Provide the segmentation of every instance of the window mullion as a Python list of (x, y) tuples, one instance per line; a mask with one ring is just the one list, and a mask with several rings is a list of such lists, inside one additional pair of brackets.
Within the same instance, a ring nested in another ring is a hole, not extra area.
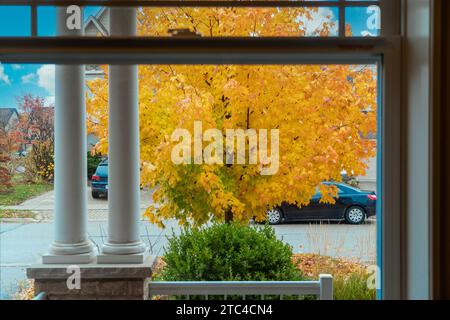
[(346, 5), (345, 0), (339, 0), (339, 37), (343, 37), (342, 38), (346, 36), (346, 26), (345, 11)]
[(401, 0), (381, 0), (379, 4), (381, 11), (381, 36), (385, 36), (400, 35), (402, 27), (401, 24), (402, 19), (401, 18)]
[(31, 31), (30, 33), (32, 37), (38, 36), (38, 8), (35, 0), (32, 0), (31, 3), (30, 13), (31, 17)]

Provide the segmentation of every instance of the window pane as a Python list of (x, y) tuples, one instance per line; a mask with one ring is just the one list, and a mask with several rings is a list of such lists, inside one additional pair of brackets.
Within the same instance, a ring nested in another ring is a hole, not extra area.
[(30, 8), (25, 6), (0, 6), (0, 36), (29, 36), (31, 28), (30, 15)]
[[(235, 220), (250, 228), (248, 221), (255, 217), (260, 221), (267, 219), (266, 210), (268, 205), (283, 209), (285, 223), (271, 226), (277, 239), (292, 247), (294, 266), (303, 272), (303, 280), (317, 280), (319, 273), (331, 273), (340, 286), (335, 289), (336, 299), (375, 299), (375, 290), (367, 286), (367, 280), (377, 263), (377, 217), (375, 211), (382, 197), (377, 191), (377, 152), (378, 76), (377, 65), (142, 65), (138, 67), (141, 167), (140, 209), (142, 214), (150, 207), (155, 219), (163, 221), (167, 229), (160, 229), (148, 213), (140, 222), (140, 236), (151, 244), (151, 254), (161, 257), (169, 244), (166, 237), (182, 233), (178, 222), (192, 221), (207, 222), (209, 217), (215, 217), (221, 224), (224, 208), (229, 205), (236, 209)], [(89, 66), (86, 71), (87, 137), (80, 137), (91, 152), (86, 157), (89, 178), (96, 175), (87, 187), (88, 205), (88, 230), (91, 240), (100, 246), (104, 240), (108, 216), (108, 162), (100, 162), (108, 153), (108, 106), (111, 99), (124, 89), (110, 91), (108, 67)], [(194, 121), (201, 122), (203, 131), (218, 129), (219, 137), (226, 136), (226, 129), (254, 129), (258, 134), (267, 129), (271, 157), (276, 150), (271, 144), (272, 130), (279, 130), (278, 170), (271, 175), (261, 176), (261, 163), (251, 164), (247, 146), (244, 164), (237, 164), (237, 156), (231, 165), (207, 163), (206, 151), (211, 142), (203, 141), (203, 163), (175, 164), (171, 155), (175, 142), (170, 138), (175, 130), (183, 129), (195, 139)], [(8, 78), (0, 78), (0, 106), (15, 109), (27, 120), (27, 113), (33, 112), (39, 121), (53, 115), (55, 92), (55, 67), (51, 65), (7, 65), (0, 65), (0, 69)], [(35, 229), (13, 228), (2, 237), (2, 264), (11, 266), (1, 269), (3, 299), (14, 295), (18, 280), (27, 279), (22, 265), (35, 262), (36, 255), (44, 253), (53, 238), (52, 230), (54, 222), (53, 209), (55, 197), (48, 193), (30, 209), (47, 218), (46, 223), (32, 224)], [(28, 185), (27, 174), (43, 175), (47, 182), (44, 191), (52, 188), (52, 163), (45, 163), (45, 170), (36, 170), (31, 167), (22, 168), (15, 173), (14, 186)], [(27, 156), (33, 151), (29, 142), (11, 151), (12, 156), (7, 165), (19, 167), (34, 159)], [(32, 140), (33, 144), (46, 146), (50, 156), (43, 158), (52, 161), (53, 142), (24, 130), (17, 132)], [(249, 241), (251, 257), (257, 243)], [(31, 122), (34, 131), (45, 124)], [(345, 192), (338, 193), (332, 186)], [(16, 126), (10, 126), (13, 134)]]
[[(323, 37), (339, 35), (339, 24), (340, 10), (345, 11), (345, 35), (350, 36), (379, 36), (381, 27), (379, 1), (369, 1), (375, 4), (368, 7), (361, 6), (362, 2), (351, 0), (346, 2), (332, 1), (327, 2), (336, 2), (336, 6), (320, 7), (322, 0), (280, 2), (280, 7), (165, 7), (153, 7), (139, 8), (139, 36), (183, 36), (194, 35), (206, 37), (213, 36), (292, 36)], [(1, 20), (5, 25), (0, 35), (30, 35), (30, 14), (31, 10), (29, 6), (14, 7), (2, 5), (0, 9), (0, 15), (5, 17)], [(84, 25), (87, 36), (104, 36), (109, 34), (109, 8), (103, 9), (99, 7), (84, 7)], [(38, 36), (54, 36), (56, 32), (56, 9), (52, 6), (40, 6), (38, 10)], [(301, 7), (288, 7), (293, 3), (306, 3)]]
[(139, 34), (146, 36), (167, 36), (174, 33), (173, 29), (186, 29), (205, 37), (212, 36), (336, 36), (338, 32), (338, 9), (333, 7), (305, 8), (300, 8), (143, 8), (139, 13)]
[(346, 36), (364, 37), (371, 36), (379, 36), (381, 27), (381, 14), (380, 7), (376, 5), (366, 7), (349, 7), (345, 9), (346, 29)]

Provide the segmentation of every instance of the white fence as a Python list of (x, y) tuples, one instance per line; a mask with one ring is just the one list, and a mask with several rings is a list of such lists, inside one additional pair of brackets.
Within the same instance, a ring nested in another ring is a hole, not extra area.
[(185, 296), (189, 299), (190, 296), (197, 295), (208, 297), (209, 296), (223, 296), (225, 297), (233, 295), (241, 296), (245, 299), (246, 296), (261, 296), (262, 300), (266, 295), (273, 295), (282, 297), (287, 295), (302, 296), (308, 296), (310, 295), (317, 296), (319, 300), (333, 300), (333, 279), (331, 275), (325, 274), (321, 274), (318, 281), (294, 281), (288, 282), (266, 281), (213, 281), (183, 282), (179, 281), (171, 282), (155, 281), (149, 283), (149, 298), (156, 296)]

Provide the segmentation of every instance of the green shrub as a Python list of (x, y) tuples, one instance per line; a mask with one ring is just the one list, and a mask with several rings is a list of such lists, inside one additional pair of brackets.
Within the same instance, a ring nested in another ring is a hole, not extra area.
[[(266, 226), (249, 227), (236, 224), (215, 224), (214, 226), (195, 229), (184, 229), (180, 235), (170, 238), (156, 280), (174, 281), (281, 281), (317, 280), (320, 273), (329, 273), (333, 274), (334, 300), (374, 300), (376, 295), (375, 290), (368, 289), (367, 284), (368, 275), (363, 266), (350, 261), (310, 254), (293, 256), (291, 247), (276, 238), (273, 228)], [(284, 296), (284, 299), (298, 299), (298, 296)], [(278, 299), (279, 297), (266, 296), (265, 299)], [(307, 296), (302, 298), (308, 300), (316, 298)], [(197, 299), (201, 297), (191, 297), (191, 299)]]
[(160, 279), (168, 281), (282, 281), (302, 280), (303, 276), (292, 261), (292, 248), (288, 245), (277, 239), (272, 228), (268, 226), (249, 227), (237, 224), (216, 224), (209, 227), (190, 229), (184, 229), (181, 234), (170, 239), (163, 258), (166, 265), (161, 272)]
[(87, 155), (87, 167), (88, 173), (87, 171), (88, 179), (91, 179), (92, 176), (95, 172), (98, 166), (102, 160), (102, 156), (99, 154), (93, 154), (90, 152), (88, 152)]

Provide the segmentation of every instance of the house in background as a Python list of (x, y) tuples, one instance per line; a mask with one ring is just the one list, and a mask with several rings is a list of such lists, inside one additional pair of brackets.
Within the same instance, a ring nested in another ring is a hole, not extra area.
[[(17, 125), (20, 118), (19, 111), (15, 108), (10, 108), (0, 107), (0, 134), (5, 135), (3, 134), (7, 135), (11, 129), (12, 129)], [(22, 154), (26, 149), (27, 148), (27, 144), (22, 144), (19, 149), (17, 154)]]
[[(92, 36), (105, 37), (109, 35), (109, 8), (104, 7), (99, 10), (95, 15), (90, 15), (87, 19), (84, 26), (84, 32), (86, 36)], [(104, 74), (102, 69), (97, 65), (86, 65), (85, 80), (93, 80), (99, 78), (103, 78)], [(99, 141), (98, 137), (92, 134), (88, 134), (87, 139), (87, 147), (88, 151), (92, 149)]]
[(370, 158), (367, 162), (368, 166), (365, 175), (356, 177), (356, 179), (358, 182), (358, 187), (363, 190), (373, 191), (377, 191), (377, 157), (372, 157), (374, 158)]
[(16, 108), (6, 108), (0, 107), (0, 130), (4, 130), (7, 131), (13, 127), (15, 123), (19, 120), (19, 114)]
[[(109, 21), (109, 8), (102, 8), (94, 15), (89, 16), (85, 23), (84, 32), (86, 36), (93, 36), (104, 37), (109, 36), (109, 30), (110, 26)], [(90, 80), (103, 77), (103, 72), (98, 65), (86, 65), (86, 71), (85, 76), (87, 80)]]
[(109, 36), (109, 8), (102, 8), (94, 15), (89, 16), (85, 24), (84, 31), (86, 36)]

